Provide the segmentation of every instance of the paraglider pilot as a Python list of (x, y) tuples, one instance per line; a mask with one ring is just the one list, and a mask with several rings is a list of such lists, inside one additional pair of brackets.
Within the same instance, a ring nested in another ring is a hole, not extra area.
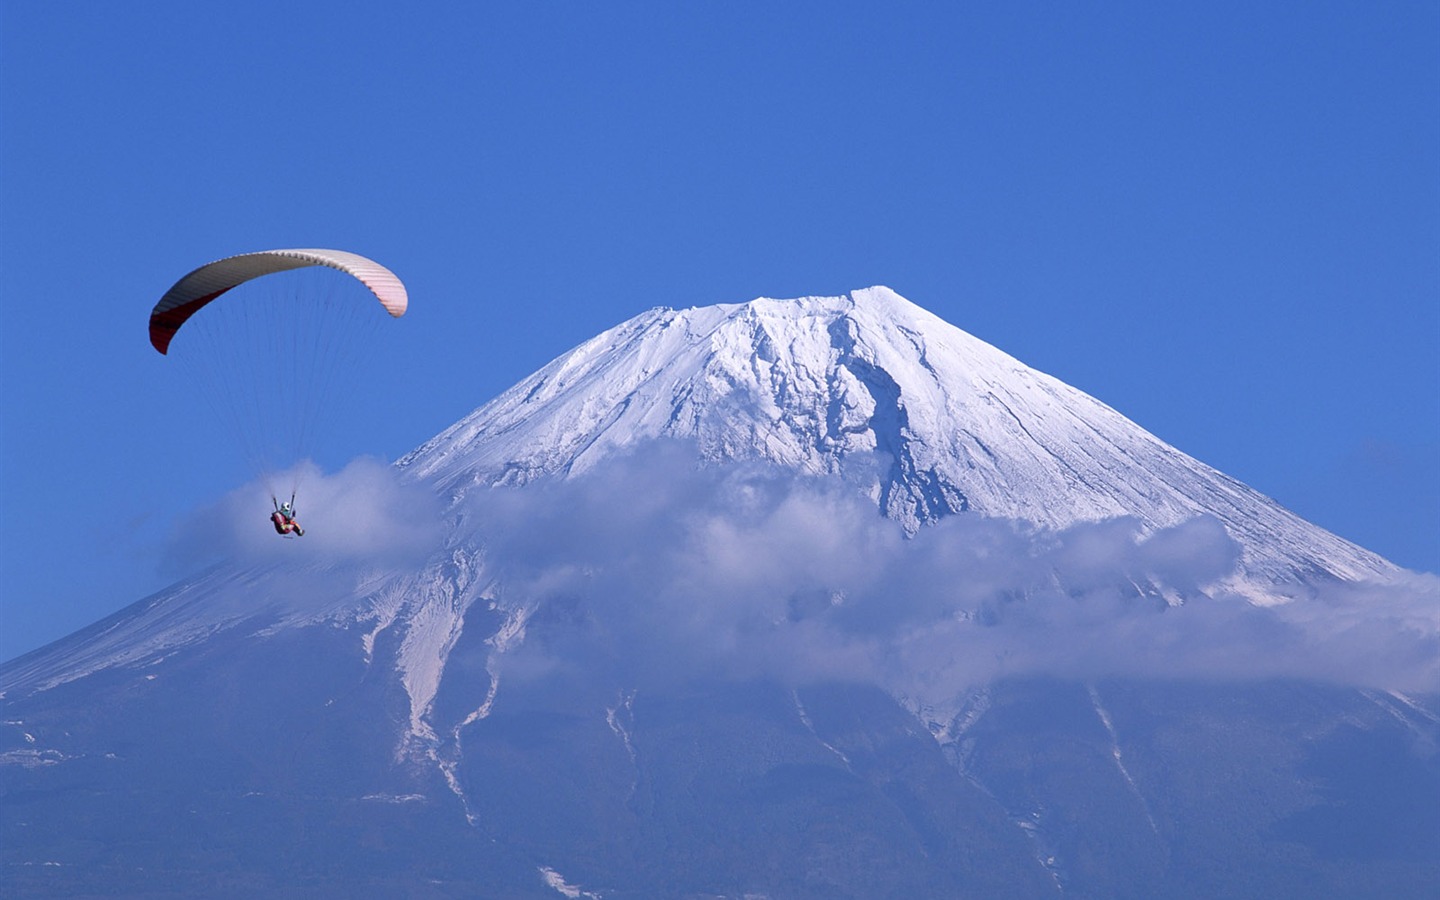
[[(292, 533), (296, 536), (303, 536), (304, 530), (295, 519), (292, 496), (291, 500), (277, 505), (271, 516), (271, 520), (277, 533), (283, 536)], [(277, 502), (272, 496), (272, 504)]]

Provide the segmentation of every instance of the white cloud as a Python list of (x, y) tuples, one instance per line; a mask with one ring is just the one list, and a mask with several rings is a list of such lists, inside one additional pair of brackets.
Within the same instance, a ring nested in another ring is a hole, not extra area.
[[(760, 464), (732, 464), (696, 471), (688, 447), (657, 445), (570, 480), (475, 492), (448, 516), (483, 546), (487, 578), (496, 578), (502, 605), (535, 607), (524, 641), (503, 659), (511, 683), (563, 673), (611, 673), (632, 686), (661, 687), (697, 678), (778, 678), (793, 684), (835, 679), (862, 680), (925, 703), (940, 703), (997, 676), (1034, 674), (1084, 678), (1128, 676), (1204, 679), (1303, 678), (1413, 691), (1440, 691), (1440, 578), (1415, 574), (1390, 584), (1321, 584), (1309, 598), (1261, 608), (1215, 587), (1234, 571), (1240, 550), (1217, 521), (1203, 517), (1150, 534), (1135, 519), (1119, 518), (1048, 532), (1014, 521), (955, 515), (909, 538), (860, 491), (840, 480), (802, 477)], [(187, 570), (226, 557), (239, 562), (415, 571), (443, 550), (447, 515), (427, 488), (401, 482), (397, 470), (374, 460), (358, 460), (332, 476), (306, 466), (297, 508), (306, 537), (283, 541), (269, 527), (269, 492), (256, 484), (238, 490), (189, 518), (171, 548), (171, 562)]]
[(1203, 517), (1147, 535), (1136, 520), (1122, 518), (1045, 532), (1008, 520), (955, 516), (908, 539), (865, 498), (834, 480), (804, 479), (761, 466), (733, 465), (696, 472), (684, 452), (653, 450), (599, 468), (568, 482), (491, 492), (477, 507), (492, 563), (506, 584), (507, 602), (562, 606), (565, 614), (539, 617), (515, 662), (532, 671), (551, 671), (537, 656), (575, 666), (613, 665), (629, 677), (661, 685), (694, 676), (779, 677), (792, 681), (843, 678), (871, 681), (911, 697), (936, 703), (995, 676), (1024, 674), (1234, 679), (1296, 677), (1410, 690), (1440, 690), (1440, 579), (1417, 575), (1389, 585), (1321, 585), (1314, 597), (1264, 609), (1213, 587), (1233, 571), (1240, 551), (1217, 521)]
[[(294, 563), (302, 565), (352, 563), (399, 565), (420, 559), (438, 546), (442, 535), (441, 505), (429, 490), (402, 483), (395, 468), (376, 459), (362, 458), (351, 462), (341, 471), (329, 476), (307, 461), (291, 471), (243, 486), (183, 520), (167, 553), (167, 564), (181, 572), (222, 559), (245, 563)], [(268, 520), (272, 510), (269, 482), (300, 485), (296, 498), (296, 518), (306, 530), (303, 538), (280, 538)]]

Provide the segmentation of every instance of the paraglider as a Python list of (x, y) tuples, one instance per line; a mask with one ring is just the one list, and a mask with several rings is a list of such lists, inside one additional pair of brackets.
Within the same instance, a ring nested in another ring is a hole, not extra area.
[[(358, 374), (370, 358), (371, 338), (379, 321), (404, 316), (408, 306), (407, 288), (391, 270), (366, 257), (346, 251), (323, 249), (282, 249), (230, 256), (196, 268), (177, 281), (154, 306), (149, 317), (149, 342), (161, 355), (182, 357), (188, 375), (228, 427), (256, 476), (267, 481), (274, 508), (269, 518), (280, 536), (304, 535), (294, 513), (295, 490), (304, 467), (294, 465), (309, 456), (323, 420), (335, 417), (336, 407), (359, 392)], [(290, 502), (278, 504), (277, 471), (290, 466)]]
[[(293, 533), (297, 537), (304, 536), (304, 531), (296, 519), (292, 500), (277, 505), (271, 516), (271, 520), (277, 533), (284, 537)], [(272, 504), (276, 499), (272, 497)]]

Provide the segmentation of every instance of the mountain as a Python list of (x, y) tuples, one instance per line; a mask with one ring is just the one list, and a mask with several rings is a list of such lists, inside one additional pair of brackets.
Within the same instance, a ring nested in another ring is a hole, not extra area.
[[(0, 864), (7, 893), (18, 896), (914, 897), (1427, 896), (1440, 874), (1440, 697), (1435, 692), (1435, 581), (1400, 570), (1163, 443), (1105, 405), (973, 338), (882, 287), (842, 296), (649, 311), (577, 347), (403, 458), (385, 478), (341, 473), (330, 488), (333, 518), (307, 520), (307, 543), (271, 541), (0, 668)], [(433, 521), (386, 529), (397, 496)]]

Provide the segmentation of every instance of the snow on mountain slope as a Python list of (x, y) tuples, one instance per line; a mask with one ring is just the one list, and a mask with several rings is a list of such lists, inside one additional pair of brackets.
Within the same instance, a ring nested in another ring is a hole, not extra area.
[(1165, 444), (1111, 408), (954, 327), (882, 286), (842, 296), (752, 302), (681, 310), (658, 308), (631, 319), (562, 356), (405, 457), (398, 466), (458, 498), (473, 486), (523, 483), (541, 475), (582, 473), (597, 461), (653, 437), (692, 439), (709, 460), (763, 459), (810, 474), (863, 478), (884, 512), (911, 531), (954, 512), (1013, 518), (1053, 528), (1118, 516), (1137, 516), (1147, 528), (1167, 527), (1200, 515), (1215, 516), (1244, 549), (1242, 571), (1250, 582), (1291, 586), (1315, 579), (1384, 579), (1395, 571), (1389, 562), (1300, 519), (1255, 491)]

